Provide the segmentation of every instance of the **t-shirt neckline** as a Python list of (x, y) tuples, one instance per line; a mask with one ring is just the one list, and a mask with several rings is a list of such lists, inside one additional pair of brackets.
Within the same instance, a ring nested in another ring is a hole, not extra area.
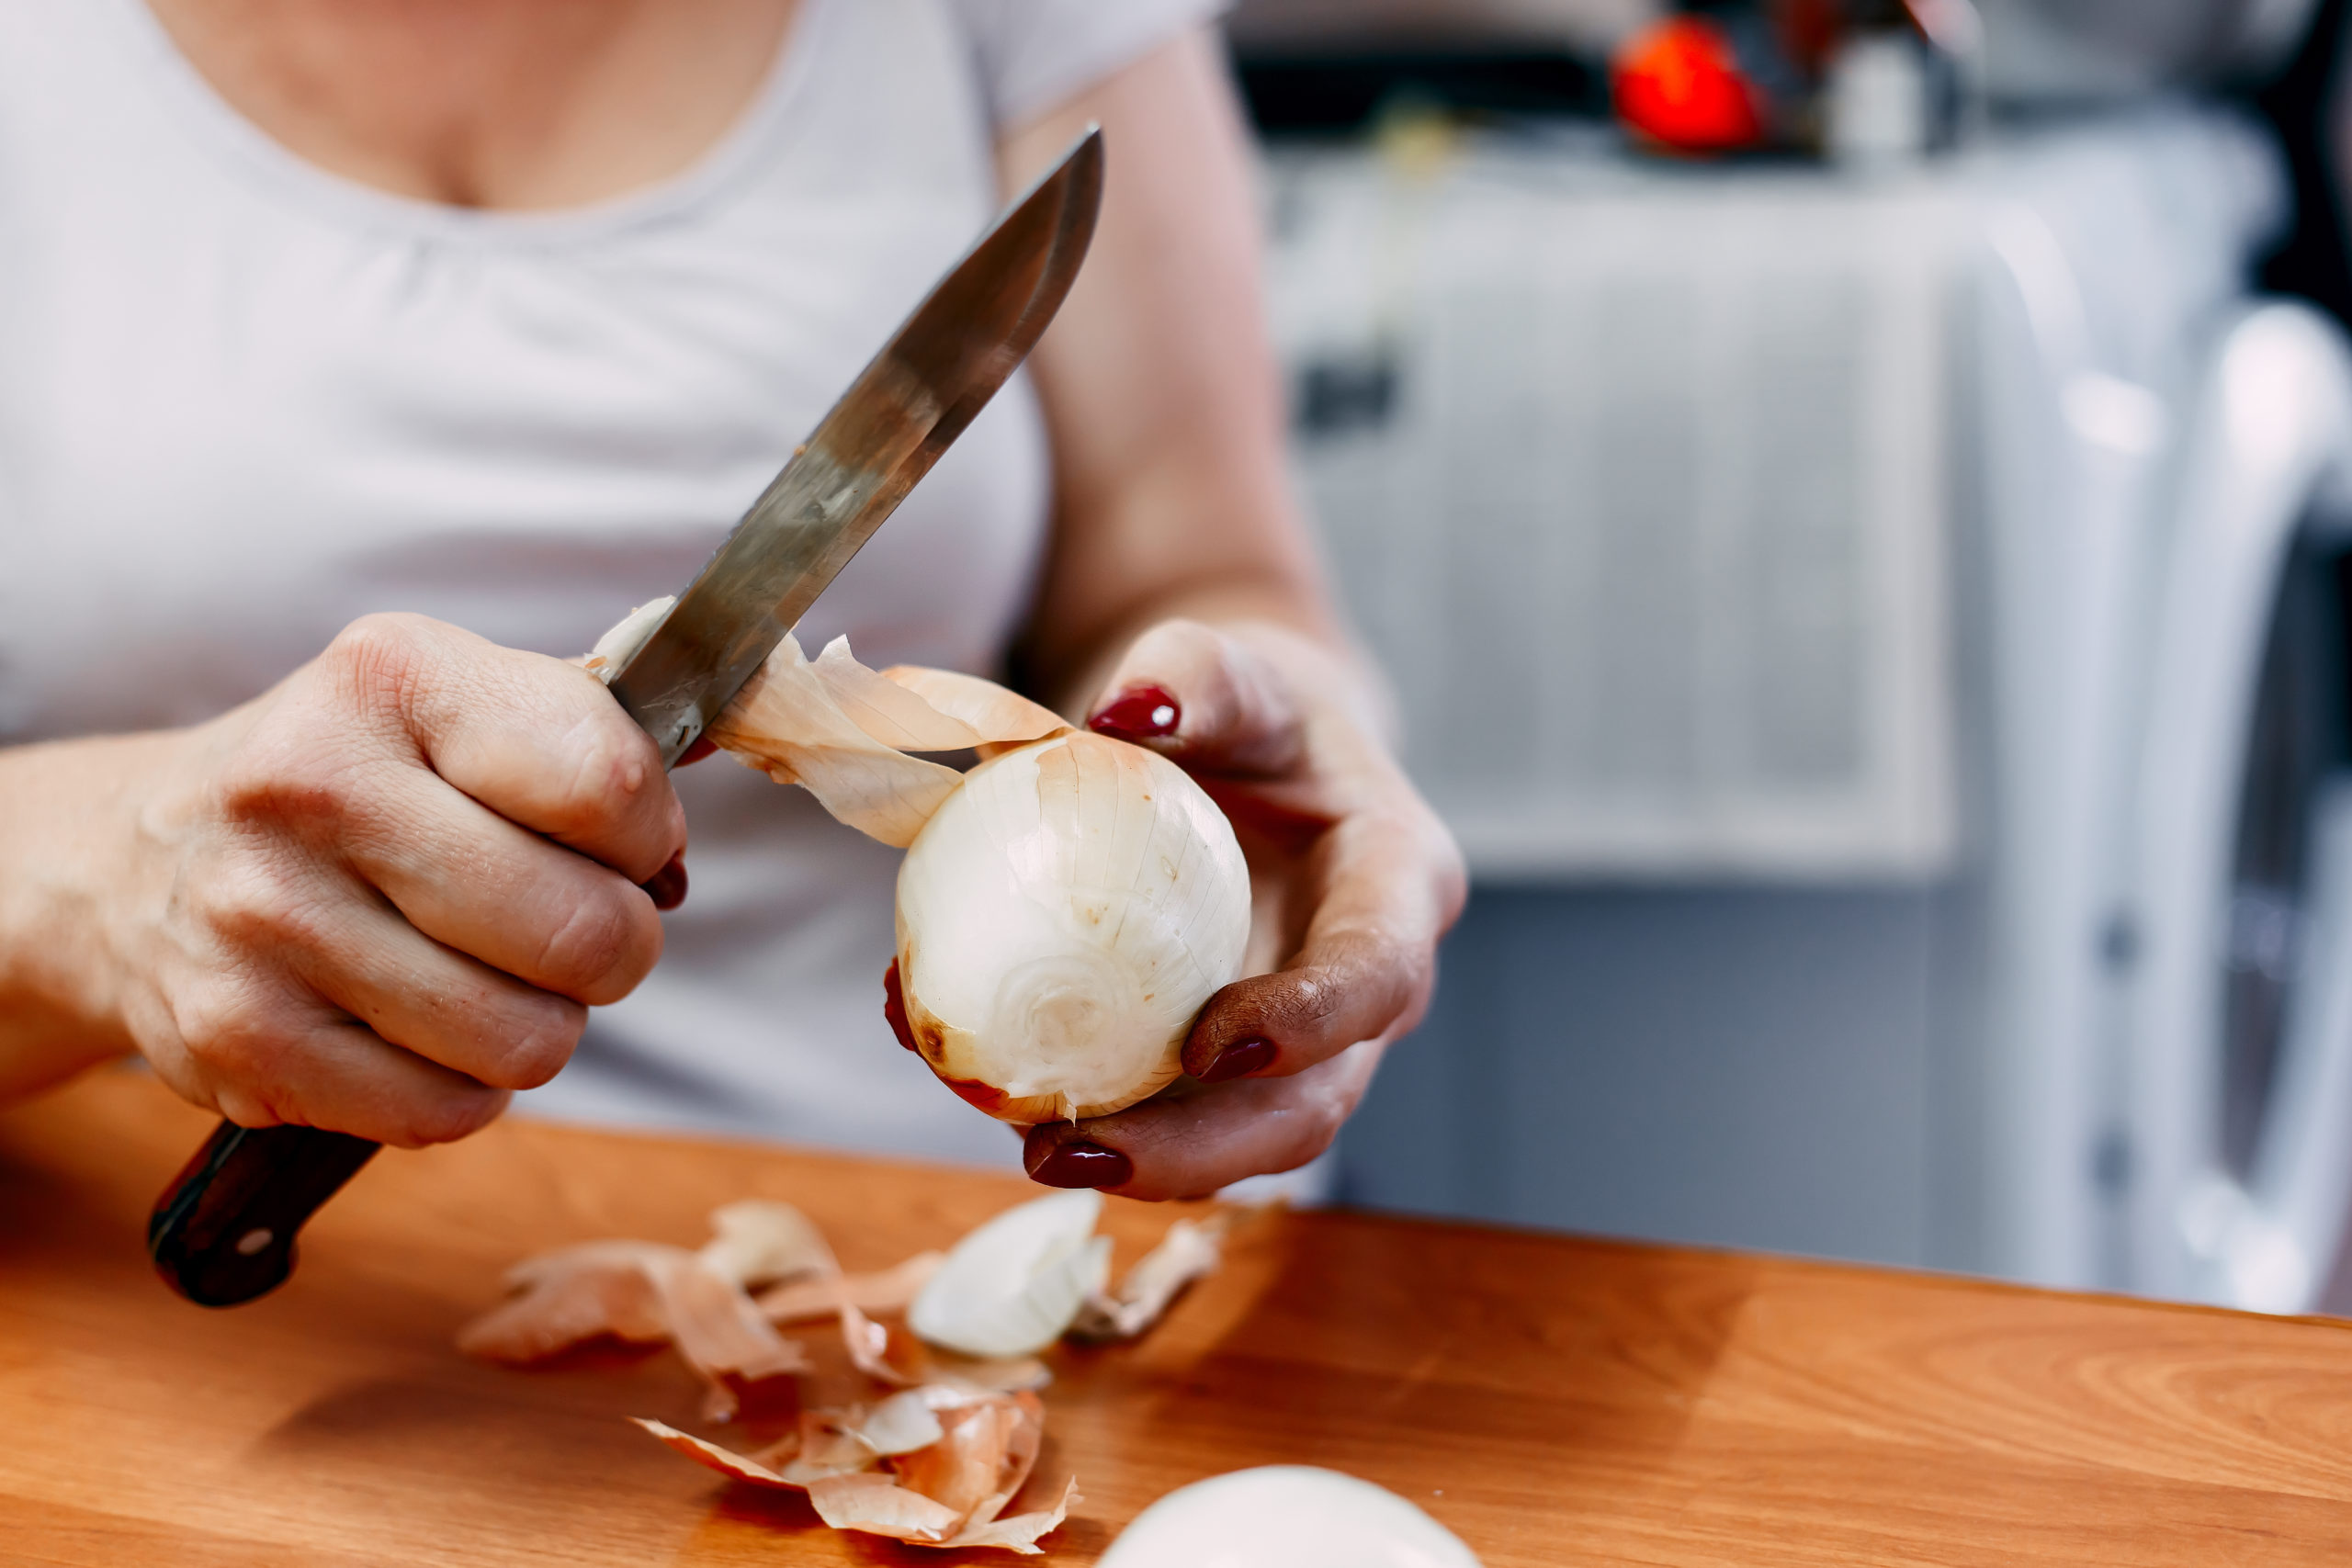
[(799, 0), (757, 92), (734, 122), (688, 165), (671, 176), (609, 198), (567, 208), (536, 210), (472, 209), (390, 192), (318, 165), (277, 140), (232, 104), (186, 56), (144, 0), (108, 0), (141, 65), (156, 79), (168, 110), (199, 144), (239, 175), (306, 212), (410, 237), (494, 245), (560, 245), (608, 237), (677, 218), (712, 199), (758, 160), (776, 136), (811, 73), (816, 36), (832, 0)]

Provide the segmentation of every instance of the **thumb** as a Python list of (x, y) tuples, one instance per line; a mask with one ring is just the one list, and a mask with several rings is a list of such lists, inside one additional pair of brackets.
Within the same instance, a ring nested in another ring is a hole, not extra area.
[(1116, 667), (1087, 723), (1097, 733), (1144, 744), (1200, 773), (1277, 776), (1296, 767), (1303, 749), (1302, 713), (1287, 682), (1273, 663), (1236, 637), (1193, 620), (1161, 622), (1137, 638)]

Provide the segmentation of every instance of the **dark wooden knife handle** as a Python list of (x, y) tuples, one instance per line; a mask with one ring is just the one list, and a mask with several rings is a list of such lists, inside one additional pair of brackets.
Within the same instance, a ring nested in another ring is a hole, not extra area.
[(295, 1265), (297, 1234), (309, 1218), (376, 1154), (379, 1144), (346, 1134), (295, 1125), (249, 1130), (224, 1120), (164, 1191), (150, 1217), (148, 1248), (159, 1274), (178, 1294), (198, 1304), (220, 1308), (253, 1301), (284, 1282)]

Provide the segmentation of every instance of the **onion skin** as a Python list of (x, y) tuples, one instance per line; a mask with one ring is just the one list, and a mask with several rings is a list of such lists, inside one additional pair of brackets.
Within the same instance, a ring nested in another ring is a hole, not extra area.
[(1203, 1005), (1239, 974), (1250, 918), (1249, 874), (1228, 821), (1192, 779), (1157, 752), (1084, 731), (1068, 731), (983, 762), (910, 847), (899, 878), (896, 991), (909, 1043), (949, 1089), (988, 1115), (1021, 1125), (1110, 1114), (1158, 1093), (1182, 1075), (1182, 1047)]

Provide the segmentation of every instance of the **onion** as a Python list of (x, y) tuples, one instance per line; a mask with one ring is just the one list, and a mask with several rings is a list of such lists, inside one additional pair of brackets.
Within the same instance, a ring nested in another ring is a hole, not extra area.
[(1082, 1190), (1057, 1193), (1023, 1203), (984, 1223), (961, 1239), (915, 1298), (908, 1314), (908, 1325), (924, 1341), (969, 1355), (994, 1358), (1029, 1356), (1051, 1344), (1068, 1329), (1087, 1300), (1104, 1286), (1109, 1268), (1110, 1240), (1093, 1235), (1103, 1201), (1099, 1192)]
[[(1229, 822), (1183, 770), (1145, 748), (1072, 728), (1049, 710), (977, 677), (910, 667), (870, 671), (837, 638), (812, 662), (789, 637), (707, 732), (715, 743), (779, 781), (806, 786), (837, 819), (910, 852), (900, 869), (889, 1009), (904, 1040), (958, 1095), (992, 1115), (1018, 1124), (1108, 1114), (1155, 1093), (1182, 1075), (1181, 1048), (1202, 1007), (1241, 971), (1251, 916), (1248, 869)], [(585, 666), (607, 680), (667, 612), (660, 602), (640, 608), (602, 638)], [(967, 750), (985, 758), (966, 774), (914, 753)]]
[(1382, 1487), (1337, 1472), (1307, 1466), (1269, 1466), (1221, 1475), (1181, 1488), (1152, 1504), (1132, 1521), (1100, 1561), (1100, 1568), (1478, 1568), (1477, 1560), (1461, 1540), (1412, 1504)]
[(898, 879), (898, 967), (910, 1036), (933, 1070), (967, 1100), (996, 1117), (1022, 1123), (1105, 1115), (1148, 1097), (1180, 1077), (1182, 1043), (1204, 1003), (1239, 972), (1250, 919), (1248, 872), (1232, 829), (1214, 802), (1176, 765), (1139, 746), (1071, 730), (980, 765), (934, 814), (910, 849)]

